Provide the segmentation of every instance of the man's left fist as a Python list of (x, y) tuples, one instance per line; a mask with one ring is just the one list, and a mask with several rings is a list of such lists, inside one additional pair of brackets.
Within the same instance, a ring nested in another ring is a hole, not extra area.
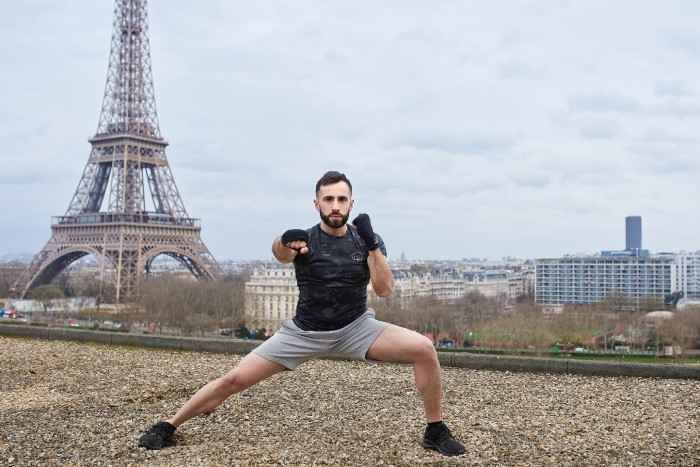
[(363, 213), (357, 216), (353, 221), (353, 224), (356, 228), (358, 235), (362, 238), (366, 245), (368, 250), (370, 251), (374, 250), (380, 246), (373, 231), (371, 223), (370, 218), (367, 214)]

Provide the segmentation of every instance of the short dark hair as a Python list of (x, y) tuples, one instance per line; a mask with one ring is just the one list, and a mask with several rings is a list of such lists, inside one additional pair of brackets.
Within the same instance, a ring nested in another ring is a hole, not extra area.
[(352, 185), (348, 178), (343, 174), (337, 171), (328, 171), (319, 179), (316, 185), (316, 195), (318, 196), (321, 186), (324, 186), (341, 182), (345, 182), (348, 186), (352, 196)]

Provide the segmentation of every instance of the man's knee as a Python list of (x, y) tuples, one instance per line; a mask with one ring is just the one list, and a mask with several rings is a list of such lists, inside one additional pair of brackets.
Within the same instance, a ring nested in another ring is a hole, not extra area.
[(245, 380), (239, 372), (233, 371), (220, 378), (218, 382), (220, 389), (230, 395), (241, 391), (245, 389), (251, 385), (247, 384)]
[(414, 348), (417, 357), (422, 360), (432, 360), (437, 361), (437, 353), (435, 348), (431, 340), (425, 336), (420, 335), (417, 339)]
[(240, 392), (277, 373), (285, 369), (284, 365), (267, 360), (253, 352), (251, 352), (233, 369), (221, 378), (217, 380), (217, 385), (220, 390), (225, 392), (229, 395)]

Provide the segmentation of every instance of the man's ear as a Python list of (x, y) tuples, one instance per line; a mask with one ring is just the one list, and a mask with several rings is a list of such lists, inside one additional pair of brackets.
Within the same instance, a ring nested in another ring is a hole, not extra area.
[(319, 199), (314, 198), (314, 205), (316, 209), (316, 210), (320, 212), (320, 206), (318, 200)]

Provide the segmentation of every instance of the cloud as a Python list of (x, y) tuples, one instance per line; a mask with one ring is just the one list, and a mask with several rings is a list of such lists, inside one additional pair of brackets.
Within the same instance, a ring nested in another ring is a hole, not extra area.
[(696, 103), (683, 101), (668, 100), (659, 104), (654, 108), (654, 112), (658, 114), (670, 116), (679, 119), (696, 119), (700, 118), (700, 104)]
[(620, 137), (623, 133), (620, 121), (613, 118), (590, 117), (588, 118), (582, 118), (577, 120), (577, 124), (581, 136), (587, 139), (610, 139)]
[(655, 95), (663, 97), (691, 97), (696, 93), (684, 81), (661, 81), (656, 83), (655, 82), (654, 91)]
[[(688, 200), (697, 199), (699, 93), (691, 77), (700, 75), (697, 23), (700, 3), (671, 1), (660, 8), (654, 1), (574, 2), (531, 0), (504, 2), (351, 2), (194, 2), (156, 0), (149, 2), (150, 38), (157, 109), (173, 174), (189, 214), (202, 219), (203, 237), (218, 258), (268, 259), (271, 239), (284, 228), (301, 227), (318, 221), (312, 204), (313, 186), (322, 173), (332, 168), (346, 172), (356, 186), (356, 207), (369, 213), (396, 256), (403, 250), (411, 258), (553, 256), (572, 251), (595, 251), (619, 244), (618, 229), (627, 213), (643, 213), (646, 227), (674, 225), (681, 211), (691, 219), (681, 232), (669, 233), (665, 248), (697, 249), (698, 216), (687, 215)], [(0, 41), (5, 44), (0, 79), (0, 165), (0, 188), (9, 198), (12, 228), (3, 231), (3, 248), (26, 251), (27, 226), (38, 225), (41, 243), (49, 233), (50, 216), (64, 212), (85, 166), (102, 103), (112, 25), (112, 3), (77, 0), (67, 5), (48, 2), (38, 10), (32, 2), (0, 2)]]
[(573, 114), (582, 113), (630, 113), (639, 111), (642, 107), (636, 99), (614, 93), (599, 92), (593, 94), (572, 96), (568, 101), (568, 111)]
[(453, 133), (427, 132), (423, 133), (417, 131), (386, 139), (383, 145), (383, 149), (395, 149), (406, 146), (424, 150), (432, 149), (456, 155), (470, 155), (501, 154), (511, 149), (515, 143), (514, 138), (506, 135), (500, 136), (457, 134)]
[(543, 71), (540, 67), (536, 66), (529, 62), (516, 59), (502, 62), (498, 64), (498, 68), (500, 77), (508, 79), (536, 79), (543, 75)]
[(551, 185), (551, 176), (549, 173), (542, 171), (534, 172), (536, 171), (519, 171), (521, 172), (514, 173), (510, 175), (510, 180), (519, 188), (536, 188), (541, 189), (546, 188)]
[(644, 167), (650, 172), (656, 175), (667, 174), (676, 177), (680, 175), (688, 176), (692, 180), (693, 174), (700, 170), (700, 160), (697, 156), (700, 152), (700, 139), (681, 132), (662, 129), (650, 129), (638, 138), (630, 140), (630, 151), (641, 156), (637, 163), (640, 167)]
[(688, 54), (692, 57), (696, 58), (700, 57), (700, 34), (695, 30), (689, 30), (685, 30), (663, 31), (660, 35), (665, 45), (669, 48), (676, 51), (680, 51)]

